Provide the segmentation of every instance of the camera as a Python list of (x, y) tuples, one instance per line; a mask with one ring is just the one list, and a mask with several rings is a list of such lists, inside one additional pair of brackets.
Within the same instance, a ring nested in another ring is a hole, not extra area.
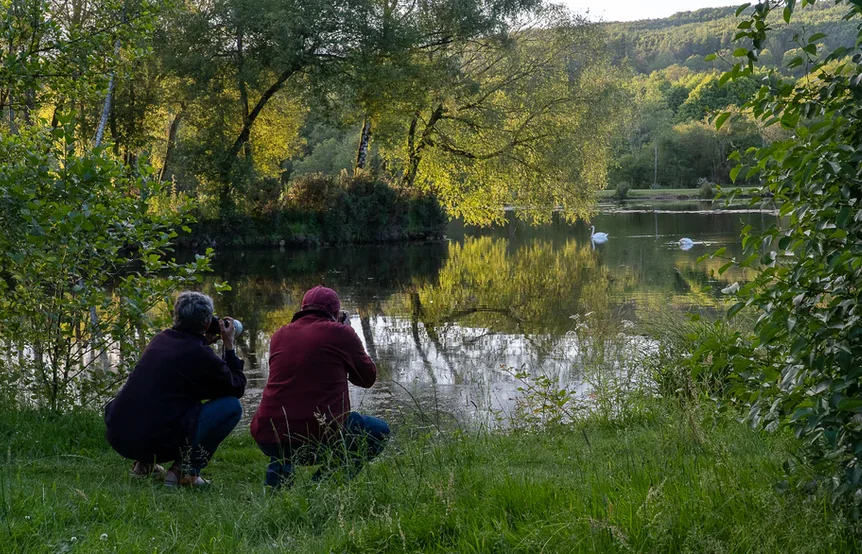
[[(219, 335), (221, 326), (220, 320), (217, 315), (213, 315), (211, 320), (205, 332), (206, 334), (211, 335)], [(238, 337), (242, 334), (243, 330), (243, 326), (240, 320), (233, 318), (234, 328), (234, 338)]]

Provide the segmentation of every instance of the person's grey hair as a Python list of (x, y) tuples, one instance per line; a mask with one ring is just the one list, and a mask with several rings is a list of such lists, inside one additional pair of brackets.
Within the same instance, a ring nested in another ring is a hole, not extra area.
[(197, 331), (202, 330), (207, 328), (214, 312), (214, 306), (212, 298), (205, 294), (194, 291), (184, 291), (178, 295), (175, 302), (173, 316), (174, 326)]

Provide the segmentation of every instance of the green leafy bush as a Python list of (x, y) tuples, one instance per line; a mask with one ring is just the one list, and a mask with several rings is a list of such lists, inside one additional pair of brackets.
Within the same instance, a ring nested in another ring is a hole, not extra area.
[(627, 198), (631, 189), (631, 184), (627, 181), (620, 181), (616, 186), (614, 196), (614, 200), (623, 200)]
[[(751, 310), (757, 318), (752, 336), (737, 335), (734, 339), (746, 347), (729, 351), (724, 343), (707, 349), (713, 365), (728, 364), (738, 385), (729, 394), (738, 402), (749, 407), (751, 422), (768, 428), (791, 426), (805, 445), (803, 461), (830, 482), (836, 498), (853, 498), (857, 517), (862, 500), (862, 297), (862, 180), (858, 171), (862, 160), (859, 143), (862, 132), (862, 50), (841, 48), (826, 56), (818, 55), (816, 43), (823, 36), (804, 37), (803, 55), (791, 64), (812, 63), (814, 78), (789, 84), (772, 75), (747, 108), (765, 125), (780, 125), (794, 133), (791, 138), (750, 150), (756, 161), (751, 169), (735, 167), (731, 178), (758, 175), (766, 184), (754, 204), (781, 205), (779, 222), (761, 233), (745, 226), (742, 239), (746, 257), (730, 260), (727, 264), (757, 269), (756, 277), (748, 283), (732, 285), (724, 291), (736, 301), (727, 314), (731, 317), (743, 310)], [(738, 49), (749, 59), (748, 65), (738, 64), (721, 79), (726, 80), (751, 73), (758, 52), (772, 28), (767, 16), (776, 4), (762, 3), (739, 25), (740, 35), (751, 41), (751, 48)], [(862, 6), (853, 2), (847, 18), (859, 22)], [(792, 18), (795, 3), (786, 1), (784, 19)], [(733, 114), (722, 114), (716, 119), (719, 126)]]
[(216, 243), (225, 246), (280, 246), (290, 245), (313, 246), (324, 244), (375, 243), (402, 240), (421, 240), (441, 237), (447, 216), (434, 197), (417, 191), (398, 188), (367, 173), (349, 176), (345, 173), (339, 177), (317, 174), (301, 176), (290, 184), (281, 205), (265, 213), (236, 213), (214, 219), (207, 218), (195, 225), (191, 236), (184, 238), (184, 242), (196, 246)]
[(0, 252), (0, 337), (14, 355), (0, 356), (0, 387), (5, 388), (4, 396), (18, 403), (44, 406), (56, 411), (105, 399), (124, 378), (158, 323), (156, 305), (163, 305), (173, 291), (196, 280), (200, 272), (208, 269), (209, 256), (198, 256), (194, 262), (183, 266), (168, 258), (176, 231), (189, 220), (186, 207), (154, 213), (149, 200), (171, 193), (150, 179), (153, 171), (141, 162), (136, 176), (122, 162), (101, 149), (79, 150), (74, 137), (75, 122), (67, 120), (53, 130), (30, 128), (17, 135), (5, 135), (0, 138)]
[(699, 190), (699, 196), (703, 199), (713, 199), (716, 195), (716, 184), (712, 182), (705, 178), (699, 178), (697, 183)]

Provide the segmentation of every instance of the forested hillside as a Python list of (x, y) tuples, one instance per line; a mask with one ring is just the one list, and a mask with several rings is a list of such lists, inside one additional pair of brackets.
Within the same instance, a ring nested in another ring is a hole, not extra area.
[[(714, 194), (714, 184), (727, 184), (734, 163), (727, 159), (731, 152), (762, 145), (785, 135), (777, 125), (764, 129), (746, 114), (718, 131), (710, 120), (715, 113), (742, 105), (754, 95), (771, 70), (792, 79), (802, 79), (818, 61), (817, 52), (830, 51), (840, 46), (852, 47), (856, 39), (856, 26), (842, 19), (848, 8), (823, 2), (797, 10), (791, 23), (787, 25), (778, 13), (770, 14), (769, 21), (773, 29), (759, 54), (758, 73), (720, 84), (720, 74), (742, 60), (733, 56), (733, 39), (743, 18), (736, 16), (736, 7), (714, 8), (682, 13), (663, 19), (600, 25), (606, 32), (608, 54), (613, 64), (629, 72), (631, 77), (626, 86), (630, 101), (627, 110), (619, 116), (625, 121), (616, 139), (609, 184), (623, 196), (628, 188), (702, 187), (704, 197)], [(808, 44), (813, 36), (816, 51)]]
[[(637, 73), (648, 73), (677, 64), (698, 71), (713, 69), (723, 70), (726, 66), (719, 60), (707, 63), (703, 58), (718, 51), (729, 55), (733, 49), (732, 42), (741, 19), (735, 15), (737, 7), (707, 8), (691, 12), (682, 12), (664, 19), (646, 20), (602, 25), (608, 36), (608, 47), (614, 63), (628, 63)], [(828, 35), (820, 41), (830, 49), (838, 46), (852, 44), (857, 37), (854, 23), (843, 19), (848, 8), (828, 2), (819, 2), (798, 10), (790, 24), (784, 24), (779, 13), (773, 13), (770, 18), (774, 27), (759, 57), (761, 65), (769, 67), (782, 67), (797, 55), (800, 47), (805, 45), (804, 38), (820, 32)]]

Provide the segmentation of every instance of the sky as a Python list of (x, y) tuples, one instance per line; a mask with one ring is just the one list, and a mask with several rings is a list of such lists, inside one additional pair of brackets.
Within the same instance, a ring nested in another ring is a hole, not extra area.
[(693, 11), (705, 7), (734, 6), (742, 4), (746, 0), (560, 0), (575, 12), (584, 13), (587, 9), (592, 20), (600, 19), (604, 21), (629, 21), (643, 19), (663, 18), (682, 11)]

